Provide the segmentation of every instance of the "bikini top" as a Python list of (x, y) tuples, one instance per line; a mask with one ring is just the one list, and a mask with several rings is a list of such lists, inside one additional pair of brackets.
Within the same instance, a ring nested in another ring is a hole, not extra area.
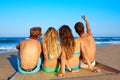
[(80, 54), (80, 52), (74, 52), (74, 54)]

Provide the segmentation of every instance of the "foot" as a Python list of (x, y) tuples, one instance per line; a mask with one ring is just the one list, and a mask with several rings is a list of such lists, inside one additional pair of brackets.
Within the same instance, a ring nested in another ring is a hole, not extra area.
[(78, 70), (73, 70), (70, 72), (79, 72), (79, 68)]

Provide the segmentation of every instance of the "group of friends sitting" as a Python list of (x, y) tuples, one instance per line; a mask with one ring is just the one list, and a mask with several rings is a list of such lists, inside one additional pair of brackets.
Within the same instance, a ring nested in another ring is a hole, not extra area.
[(29, 39), (20, 41), (20, 42), (16, 47), (18, 50), (18, 55), (17, 60), (18, 70), (20, 73), (27, 74), (35, 73), (41, 70), (41, 68), (46, 72), (58, 72), (58, 77), (63, 77), (65, 76), (65, 72), (66, 70), (70, 72), (79, 72), (79, 69), (82, 68), (88, 69), (92, 71), (93, 72), (100, 72), (100, 70), (96, 68), (95, 67), (96, 61), (95, 63), (96, 47), (95, 42), (91, 31), (90, 26), (86, 17), (87, 16), (83, 16), (82, 19), (85, 21), (86, 25), (86, 33), (84, 30), (84, 26), (82, 22), (77, 22), (74, 26), (76, 32), (79, 36), (78, 38), (74, 38), (74, 37), (70, 28), (68, 25), (63, 25), (59, 28), (58, 32), (54, 27), (49, 27), (43, 36), (42, 42), (39, 42), (39, 38), (41, 37), (41, 27), (32, 27), (30, 30), (30, 37)]

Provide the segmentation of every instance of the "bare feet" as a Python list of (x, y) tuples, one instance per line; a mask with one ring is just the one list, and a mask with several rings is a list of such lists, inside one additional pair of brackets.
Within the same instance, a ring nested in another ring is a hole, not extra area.
[(70, 72), (79, 72), (79, 68), (78, 70), (73, 70)]
[(61, 78), (65, 77), (65, 74), (64, 73), (60, 73), (59, 72), (58, 77)]

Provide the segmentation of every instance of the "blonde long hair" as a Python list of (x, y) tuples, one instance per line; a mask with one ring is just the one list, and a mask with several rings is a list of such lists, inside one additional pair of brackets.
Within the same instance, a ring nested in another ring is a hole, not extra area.
[(68, 25), (64, 25), (60, 27), (59, 32), (61, 40), (62, 43), (61, 43), (66, 55), (66, 59), (70, 59), (72, 56), (74, 52), (74, 44), (75, 46), (74, 38), (72, 34), (71, 30)]
[(44, 35), (43, 40), (43, 46), (46, 50), (46, 52), (44, 53), (47, 57), (48, 55), (48, 58), (53, 59), (59, 57), (59, 56), (61, 52), (61, 48), (58, 38), (58, 33), (56, 29), (52, 27), (48, 28), (48, 29)]

